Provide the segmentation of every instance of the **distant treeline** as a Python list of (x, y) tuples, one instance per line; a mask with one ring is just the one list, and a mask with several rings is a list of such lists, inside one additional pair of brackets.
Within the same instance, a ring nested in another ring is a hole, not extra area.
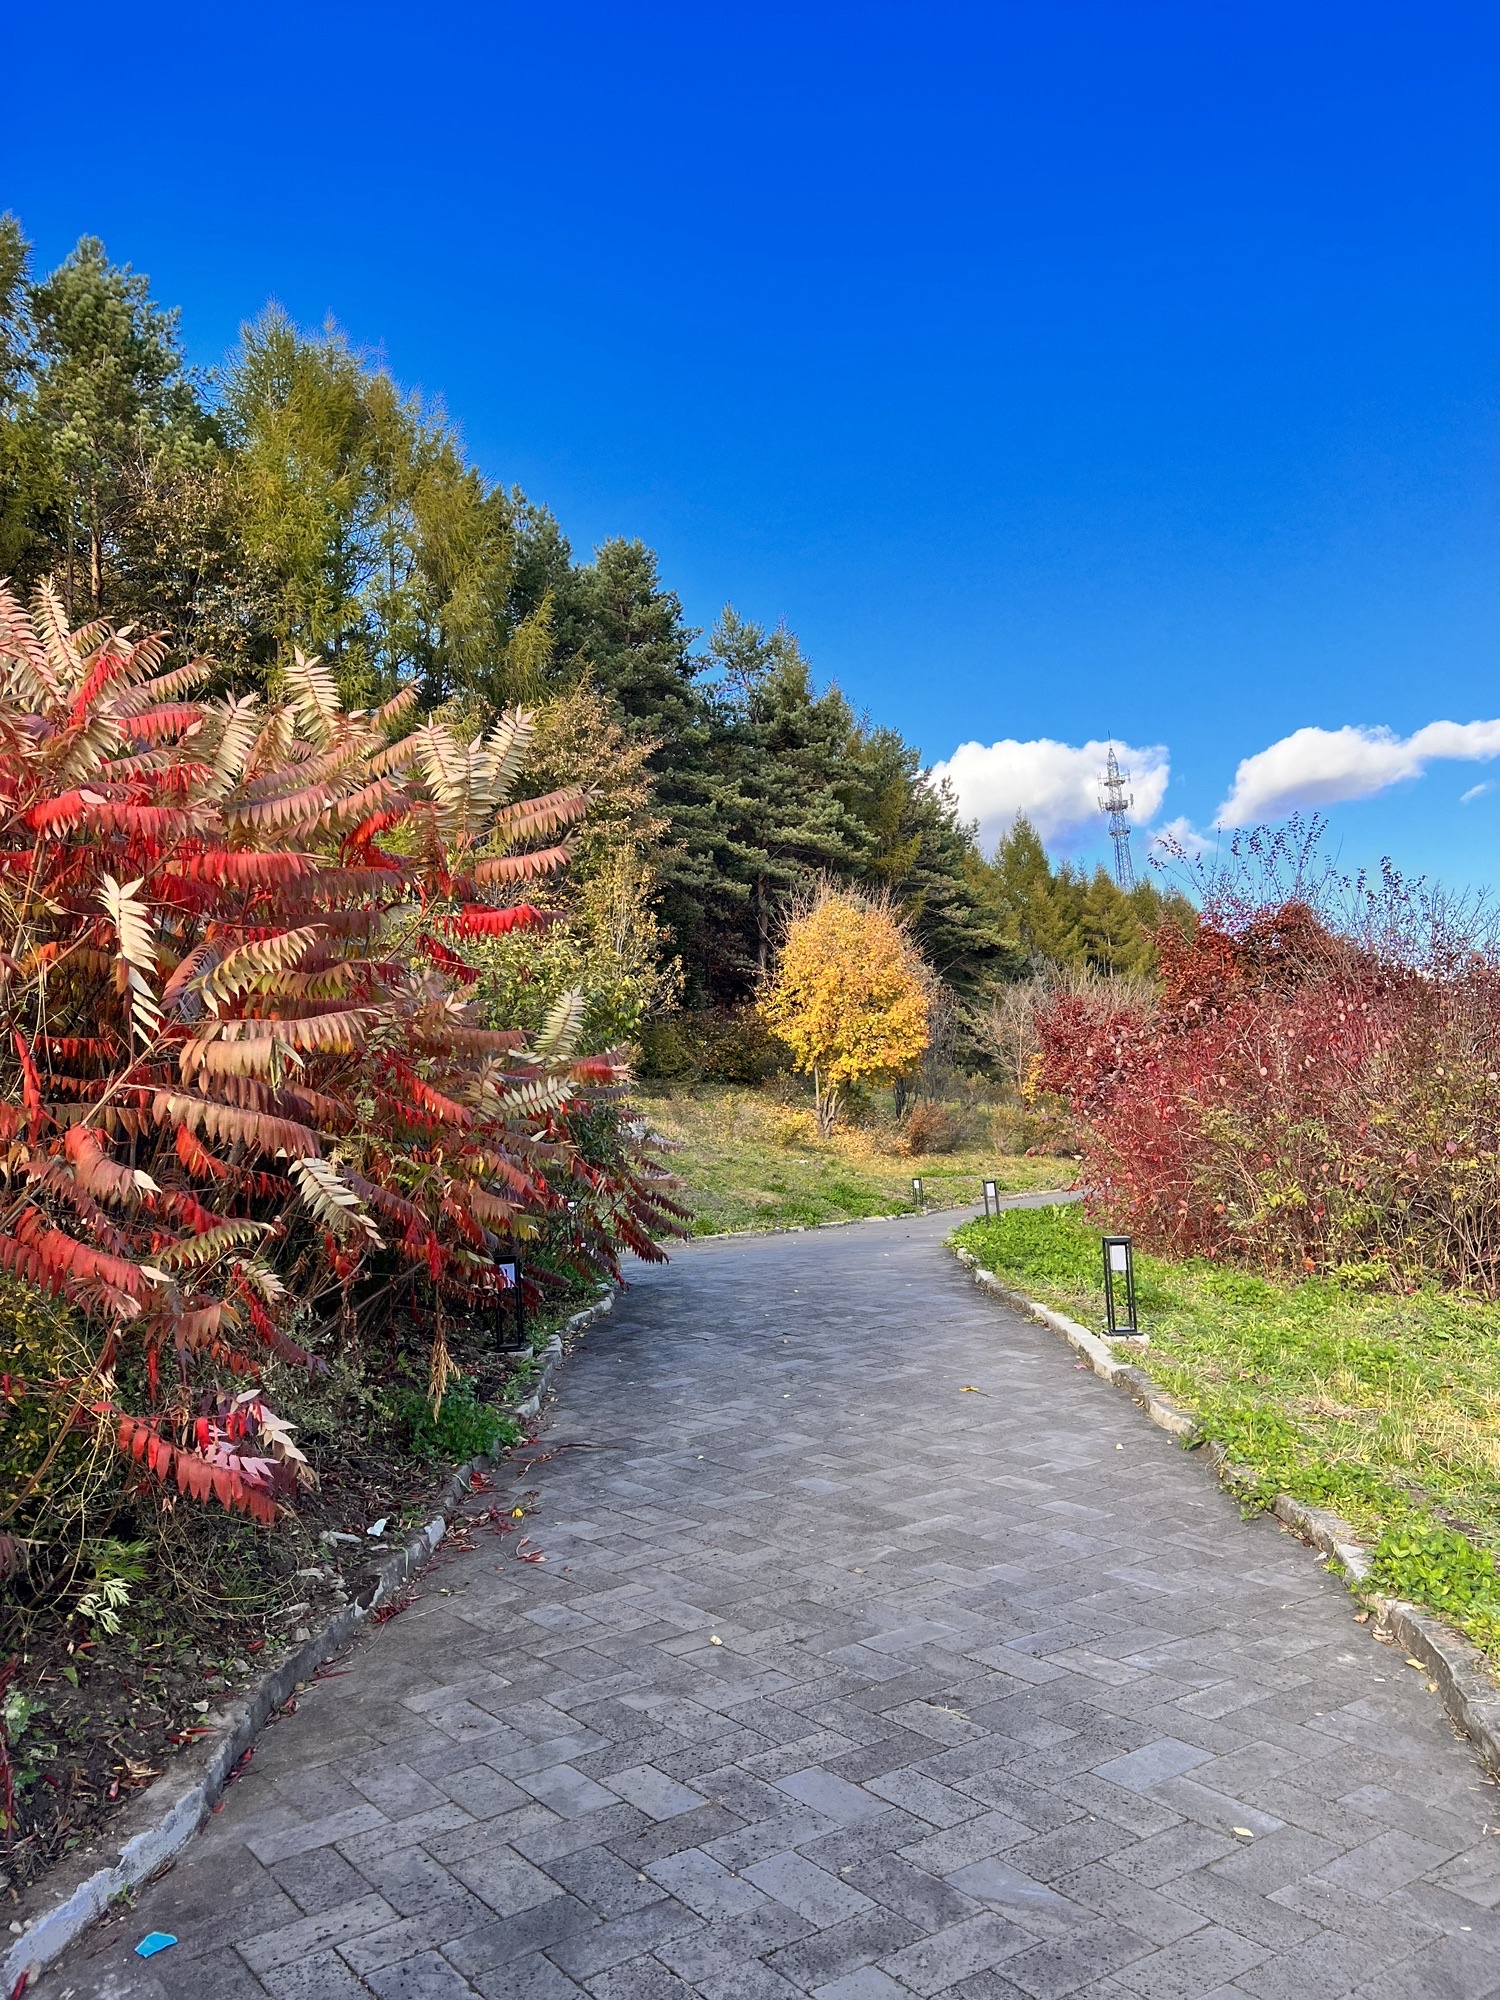
[(1042, 961), (1147, 970), (1165, 899), (1151, 882), (1124, 897), (1106, 874), (1055, 869), (1024, 821), (988, 860), (949, 796), (926, 783), (920, 753), (896, 732), (856, 713), (836, 686), (819, 692), (794, 636), (724, 613), (707, 637), (693, 630), (642, 542), (613, 538), (581, 561), (547, 509), (479, 474), (443, 410), (409, 394), (334, 330), (304, 334), (274, 305), (248, 326), (221, 368), (203, 374), (185, 365), (176, 313), (153, 302), (148, 282), (87, 238), (52, 275), (37, 280), (19, 223), (0, 219), (0, 572), (23, 590), (52, 574), (75, 622), (96, 616), (170, 629), (183, 652), (213, 657), (225, 686), (271, 685), (294, 645), (330, 661), (347, 701), (371, 703), (414, 681), (423, 705), (475, 720), (514, 702), (539, 708), (555, 772), (615, 788), (618, 826), (643, 850), (641, 901), (654, 953), (680, 965), (669, 983), (690, 1006), (738, 1004), (755, 991), (789, 896), (819, 873), (891, 892), (939, 974), (969, 1003)]

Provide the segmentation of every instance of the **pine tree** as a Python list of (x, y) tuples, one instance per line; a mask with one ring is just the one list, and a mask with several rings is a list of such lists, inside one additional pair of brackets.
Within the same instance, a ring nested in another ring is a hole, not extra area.
[(599, 546), (593, 563), (574, 567), (556, 598), (556, 643), (560, 658), (587, 672), (652, 748), (649, 763), (657, 803), (668, 821), (668, 839), (659, 858), (661, 912), (686, 973), (692, 1002), (745, 997), (753, 984), (754, 962), (747, 948), (748, 915), (760, 850), (744, 833), (750, 813), (732, 718), (701, 683), (702, 662), (691, 652), (696, 633), (686, 625), (679, 598), (660, 583), (656, 557), (643, 543), (614, 539)]
[(32, 405), (35, 422), (52, 459), (62, 544), (59, 578), (70, 617), (135, 608), (123, 603), (117, 561), (149, 469), (160, 457), (211, 443), (214, 428), (182, 356), (175, 309), (164, 310), (151, 299), (149, 280), (126, 265), (112, 266), (100, 241), (86, 236), (60, 268), (29, 293), (33, 332)]
[(840, 790), (859, 736), (853, 715), (835, 687), (815, 696), (810, 669), (794, 636), (782, 626), (769, 633), (726, 607), (709, 642), (708, 658), (718, 677), (718, 694), (736, 750), (737, 786), (745, 807), (744, 845), (755, 852), (745, 955), (763, 980), (773, 948), (781, 908), (789, 894), (823, 874), (849, 879), (859, 874), (871, 845), (869, 832)]

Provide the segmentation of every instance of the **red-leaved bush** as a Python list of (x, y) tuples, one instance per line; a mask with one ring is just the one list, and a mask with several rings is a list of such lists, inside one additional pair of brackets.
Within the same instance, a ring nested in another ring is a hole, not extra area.
[[(0, 1267), (28, 1286), (64, 1299), (96, 1330), (92, 1366), (74, 1380), (39, 1377), (14, 1351), (0, 1358), (0, 1418), (40, 1399), (54, 1406), (58, 1441), (81, 1428), (107, 1433), (150, 1476), (265, 1521), (310, 1473), (255, 1383), (264, 1356), (310, 1364), (298, 1327), (338, 1317), (369, 1341), (420, 1292), (440, 1330), (443, 1313), (492, 1309), (517, 1240), (546, 1238), (551, 1269), (613, 1274), (622, 1247), (651, 1258), (679, 1215), (639, 1128), (616, 1116), (609, 1144), (588, 1148), (577, 1134), (607, 1118), (627, 1076), (620, 1055), (575, 1053), (582, 1001), (566, 996), (534, 1038), (480, 1020), (465, 942), (546, 923), (535, 897), (570, 856), (569, 832), (587, 806), (579, 790), (515, 798), (531, 728), (519, 713), (468, 744), (434, 723), (407, 732), (407, 698), (374, 712), (345, 712), (327, 670), (299, 656), (287, 673), (285, 701), (191, 699), (201, 669), (162, 672), (164, 645), (95, 626), (72, 634), (45, 588), (33, 620), (0, 588)], [(51, 1451), (12, 1500), (13, 1521), (45, 1481)], [(432, 1381), (440, 1397), (447, 1364), (439, 1330)]]
[(1163, 1253), (1219, 1258), (1295, 1275), (1337, 1270), (1401, 1288), (1430, 1280), (1500, 1296), (1500, 975), (1490, 956), (1448, 940), (1416, 954), (1369, 933), (1345, 936), (1303, 899), (1266, 904), (1210, 903), (1189, 935), (1169, 925), (1157, 937), (1163, 984), (1156, 1002), (1112, 1005), (1107, 992), (1060, 996), (1043, 1015), (1037, 1086), (1064, 1097), (1084, 1135), (1083, 1179), (1098, 1212)]

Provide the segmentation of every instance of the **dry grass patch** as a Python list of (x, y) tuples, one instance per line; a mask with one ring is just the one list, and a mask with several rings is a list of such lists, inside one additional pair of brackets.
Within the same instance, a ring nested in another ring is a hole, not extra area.
[[(903, 1152), (903, 1136), (890, 1120), (819, 1139), (813, 1109), (749, 1088), (704, 1085), (648, 1094), (644, 1103), (658, 1129), (682, 1148), (668, 1162), (684, 1180), (697, 1234), (798, 1226), (913, 1211), (912, 1176), (921, 1175), (926, 1208), (959, 1207), (979, 1202), (983, 1177), (996, 1178), (1003, 1190), (1020, 1191), (1070, 1185), (1074, 1169), (1071, 1160), (998, 1152), (975, 1136), (960, 1138), (954, 1150), (913, 1159)], [(970, 1118), (964, 1121), (971, 1132), (989, 1121)]]

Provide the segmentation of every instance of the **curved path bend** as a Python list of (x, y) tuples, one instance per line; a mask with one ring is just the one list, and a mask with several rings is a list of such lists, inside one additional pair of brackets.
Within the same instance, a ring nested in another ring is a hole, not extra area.
[[(1345, 1591), (1270, 1520), (1244, 1522), (1212, 1477), (1054, 1339), (982, 1296), (941, 1245), (952, 1215), (814, 1233), (701, 1242), (640, 1281), (570, 1363), (532, 1468), (508, 1469), (498, 1497), (536, 1488), (535, 1565), (489, 1535), (427, 1574), (416, 1601), (270, 1732), (207, 1831), (123, 1924), (84, 1941), (38, 1989), (75, 2000), (458, 2000), (796, 2000), (926, 2000), (1239, 2000), (1477, 2000), (1500, 1989), (1500, 1801), (1418, 1677), (1355, 1623)], [(129, 1948), (148, 1929), (176, 1932), (178, 1947), (145, 1964)]]

